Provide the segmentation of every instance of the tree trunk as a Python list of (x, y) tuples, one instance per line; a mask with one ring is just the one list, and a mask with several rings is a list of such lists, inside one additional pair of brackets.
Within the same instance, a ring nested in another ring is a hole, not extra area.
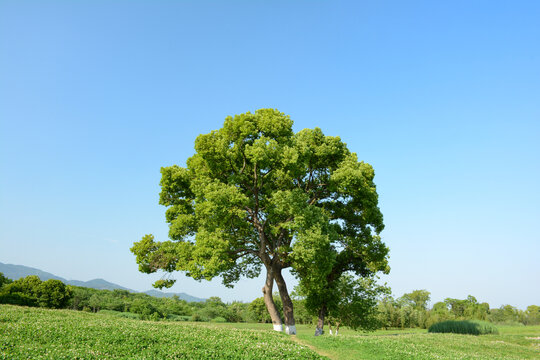
[(283, 307), (283, 312), (285, 324), (285, 332), (290, 335), (296, 334), (295, 319), (294, 320), (293, 304), (288, 292), (285, 280), (282, 276), (280, 267), (274, 270), (274, 276), (279, 292), (282, 301)]
[(324, 333), (323, 329), (324, 325), (324, 321), (326, 313), (326, 305), (322, 305), (319, 311), (318, 320), (317, 325), (315, 331), (315, 336), (318, 336), (323, 334)]
[(337, 322), (335, 331), (335, 335), (337, 336), (339, 331), (340, 323), (341, 322)]
[(271, 267), (267, 267), (267, 274), (265, 284), (262, 289), (264, 301), (271, 318), (273, 325), (273, 330), (282, 332), (283, 328), (282, 323), (280, 316), (273, 299), (272, 293), (274, 280), (273, 271)]

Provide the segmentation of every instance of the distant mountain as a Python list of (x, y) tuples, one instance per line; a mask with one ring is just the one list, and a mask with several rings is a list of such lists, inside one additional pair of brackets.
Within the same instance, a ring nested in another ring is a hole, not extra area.
[(4, 264), (0, 262), (0, 272), (4, 274), (8, 278), (14, 280), (31, 275), (36, 275), (43, 281), (51, 279), (55, 279), (67, 283), (67, 280), (50, 273), (34, 268), (20, 265)]
[(145, 292), (145, 294), (156, 297), (167, 297), (171, 298), (176, 295), (177, 296), (181, 299), (182, 299), (188, 302), (202, 302), (206, 301), (206, 299), (195, 297), (185, 293), (172, 293), (164, 292), (156, 290), (150, 290)]
[(77, 286), (97, 289), (102, 290), (112, 290), (117, 289), (126, 290), (130, 292), (136, 292), (136, 291), (107, 281), (103, 279), (94, 279), (89, 281), (69, 280), (65, 283), (67, 284)]
[[(87, 281), (71, 280), (67, 280), (63, 278), (47, 272), (34, 268), (21, 265), (5, 264), (0, 262), (0, 273), (2, 273), (8, 278), (14, 280), (31, 275), (36, 275), (43, 281), (51, 279), (61, 280), (65, 284), (102, 290), (112, 290), (117, 289), (126, 290), (130, 292), (136, 293), (137, 291), (109, 282), (103, 279), (95, 279)], [(202, 302), (206, 299), (195, 297), (185, 293), (168, 293), (155, 290), (150, 290), (145, 292), (148, 295), (156, 297), (172, 297), (176, 295), (181, 299), (190, 302)]]

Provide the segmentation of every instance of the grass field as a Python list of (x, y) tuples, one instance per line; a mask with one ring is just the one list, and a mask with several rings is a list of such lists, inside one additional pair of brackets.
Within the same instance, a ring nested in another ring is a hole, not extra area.
[(51, 359), (113, 359), (118, 358), (149, 359), (173, 358), (196, 359), (317, 359), (324, 358), (313, 351), (332, 359), (536, 359), (540, 359), (540, 326), (528, 327), (499, 327), (499, 334), (478, 336), (447, 334), (428, 334), (426, 330), (417, 329), (377, 331), (369, 334), (342, 329), (338, 337), (325, 336), (313, 337), (314, 329), (307, 326), (298, 326), (298, 335), (293, 337), (273, 332), (268, 324), (220, 324), (153, 322), (119, 318), (113, 315), (92, 314), (65, 310), (50, 310), (0, 305), (0, 359), (44, 358)]
[(482, 359), (540, 359), (540, 339), (527, 339), (540, 336), (540, 326), (507, 329), (502, 331), (500, 335), (484, 335), (480, 336), (449, 334), (430, 334), (426, 332), (390, 331), (385, 333), (379, 332), (375, 334), (355, 334), (341, 335), (337, 337), (313, 337), (309, 335), (299, 334), (298, 336), (302, 341), (326, 352), (333, 359)]
[(284, 334), (275, 333), (271, 330), (263, 330), (220, 328), (207, 324), (193, 324), (166, 322), (154, 322), (126, 319), (110, 315), (104, 315), (64, 310), (52, 310), (4, 305), (0, 305), (0, 359), (170, 359), (174, 358), (187, 359), (321, 359), (322, 357), (306, 347), (298, 344)]

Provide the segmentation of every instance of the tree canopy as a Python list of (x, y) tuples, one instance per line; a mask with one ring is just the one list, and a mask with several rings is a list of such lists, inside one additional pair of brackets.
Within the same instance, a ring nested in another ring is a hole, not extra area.
[[(272, 297), (273, 282), (277, 284), (283, 307), (283, 314), (288, 332), (295, 333), (293, 307), (282, 272), (286, 268), (291, 268), (298, 277), (322, 288), (331, 272), (352, 271), (361, 275), (387, 268), (386, 258), (388, 250), (378, 236), (384, 227), (382, 214), (379, 209), (373, 169), (369, 164), (359, 161), (357, 155), (349, 150), (339, 137), (325, 136), (319, 128), (302, 130), (294, 134), (290, 117), (274, 109), (261, 109), (254, 112), (227, 117), (222, 128), (199, 136), (195, 141), (195, 154), (187, 160), (186, 167), (175, 165), (162, 168), (160, 203), (167, 207), (166, 219), (169, 224), (169, 241), (155, 241), (153, 235), (146, 235), (131, 248), (141, 271), (147, 273), (163, 270), (167, 272), (182, 271), (188, 276), (200, 280), (220, 276), (226, 286), (231, 286), (243, 276), (253, 278), (259, 275), (264, 266), (266, 273), (266, 279), (263, 289), (265, 303), (275, 326), (282, 324)], [(154, 283), (156, 287), (171, 287), (175, 280), (164, 279)]]

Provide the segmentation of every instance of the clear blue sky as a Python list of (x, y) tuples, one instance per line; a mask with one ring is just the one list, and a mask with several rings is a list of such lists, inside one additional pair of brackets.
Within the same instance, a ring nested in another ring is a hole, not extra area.
[[(374, 166), (386, 228), (382, 235), (391, 250), (391, 275), (384, 278), (397, 296), (419, 288), (432, 292), (432, 303), (448, 297), (463, 298), (471, 294), (495, 307), (508, 303), (522, 308), (540, 302), (540, 23), (540, 2), (534, 1), (136, 1), (0, 1), (0, 262), (36, 267), (67, 278), (86, 280), (99, 277), (138, 290), (148, 290), (156, 276), (139, 274), (129, 247), (147, 233), (166, 239), (165, 208), (158, 205), (160, 166), (181, 165), (192, 155), (195, 136), (221, 127), (225, 116), (269, 106), (291, 115), (296, 130), (319, 126), (327, 135), (339, 135), (360, 158)], [(179, 281), (171, 290), (203, 297), (218, 295), (225, 300), (250, 300), (261, 295), (262, 280), (243, 281), (233, 290), (224, 289), (218, 281), (199, 283), (178, 275)]]

